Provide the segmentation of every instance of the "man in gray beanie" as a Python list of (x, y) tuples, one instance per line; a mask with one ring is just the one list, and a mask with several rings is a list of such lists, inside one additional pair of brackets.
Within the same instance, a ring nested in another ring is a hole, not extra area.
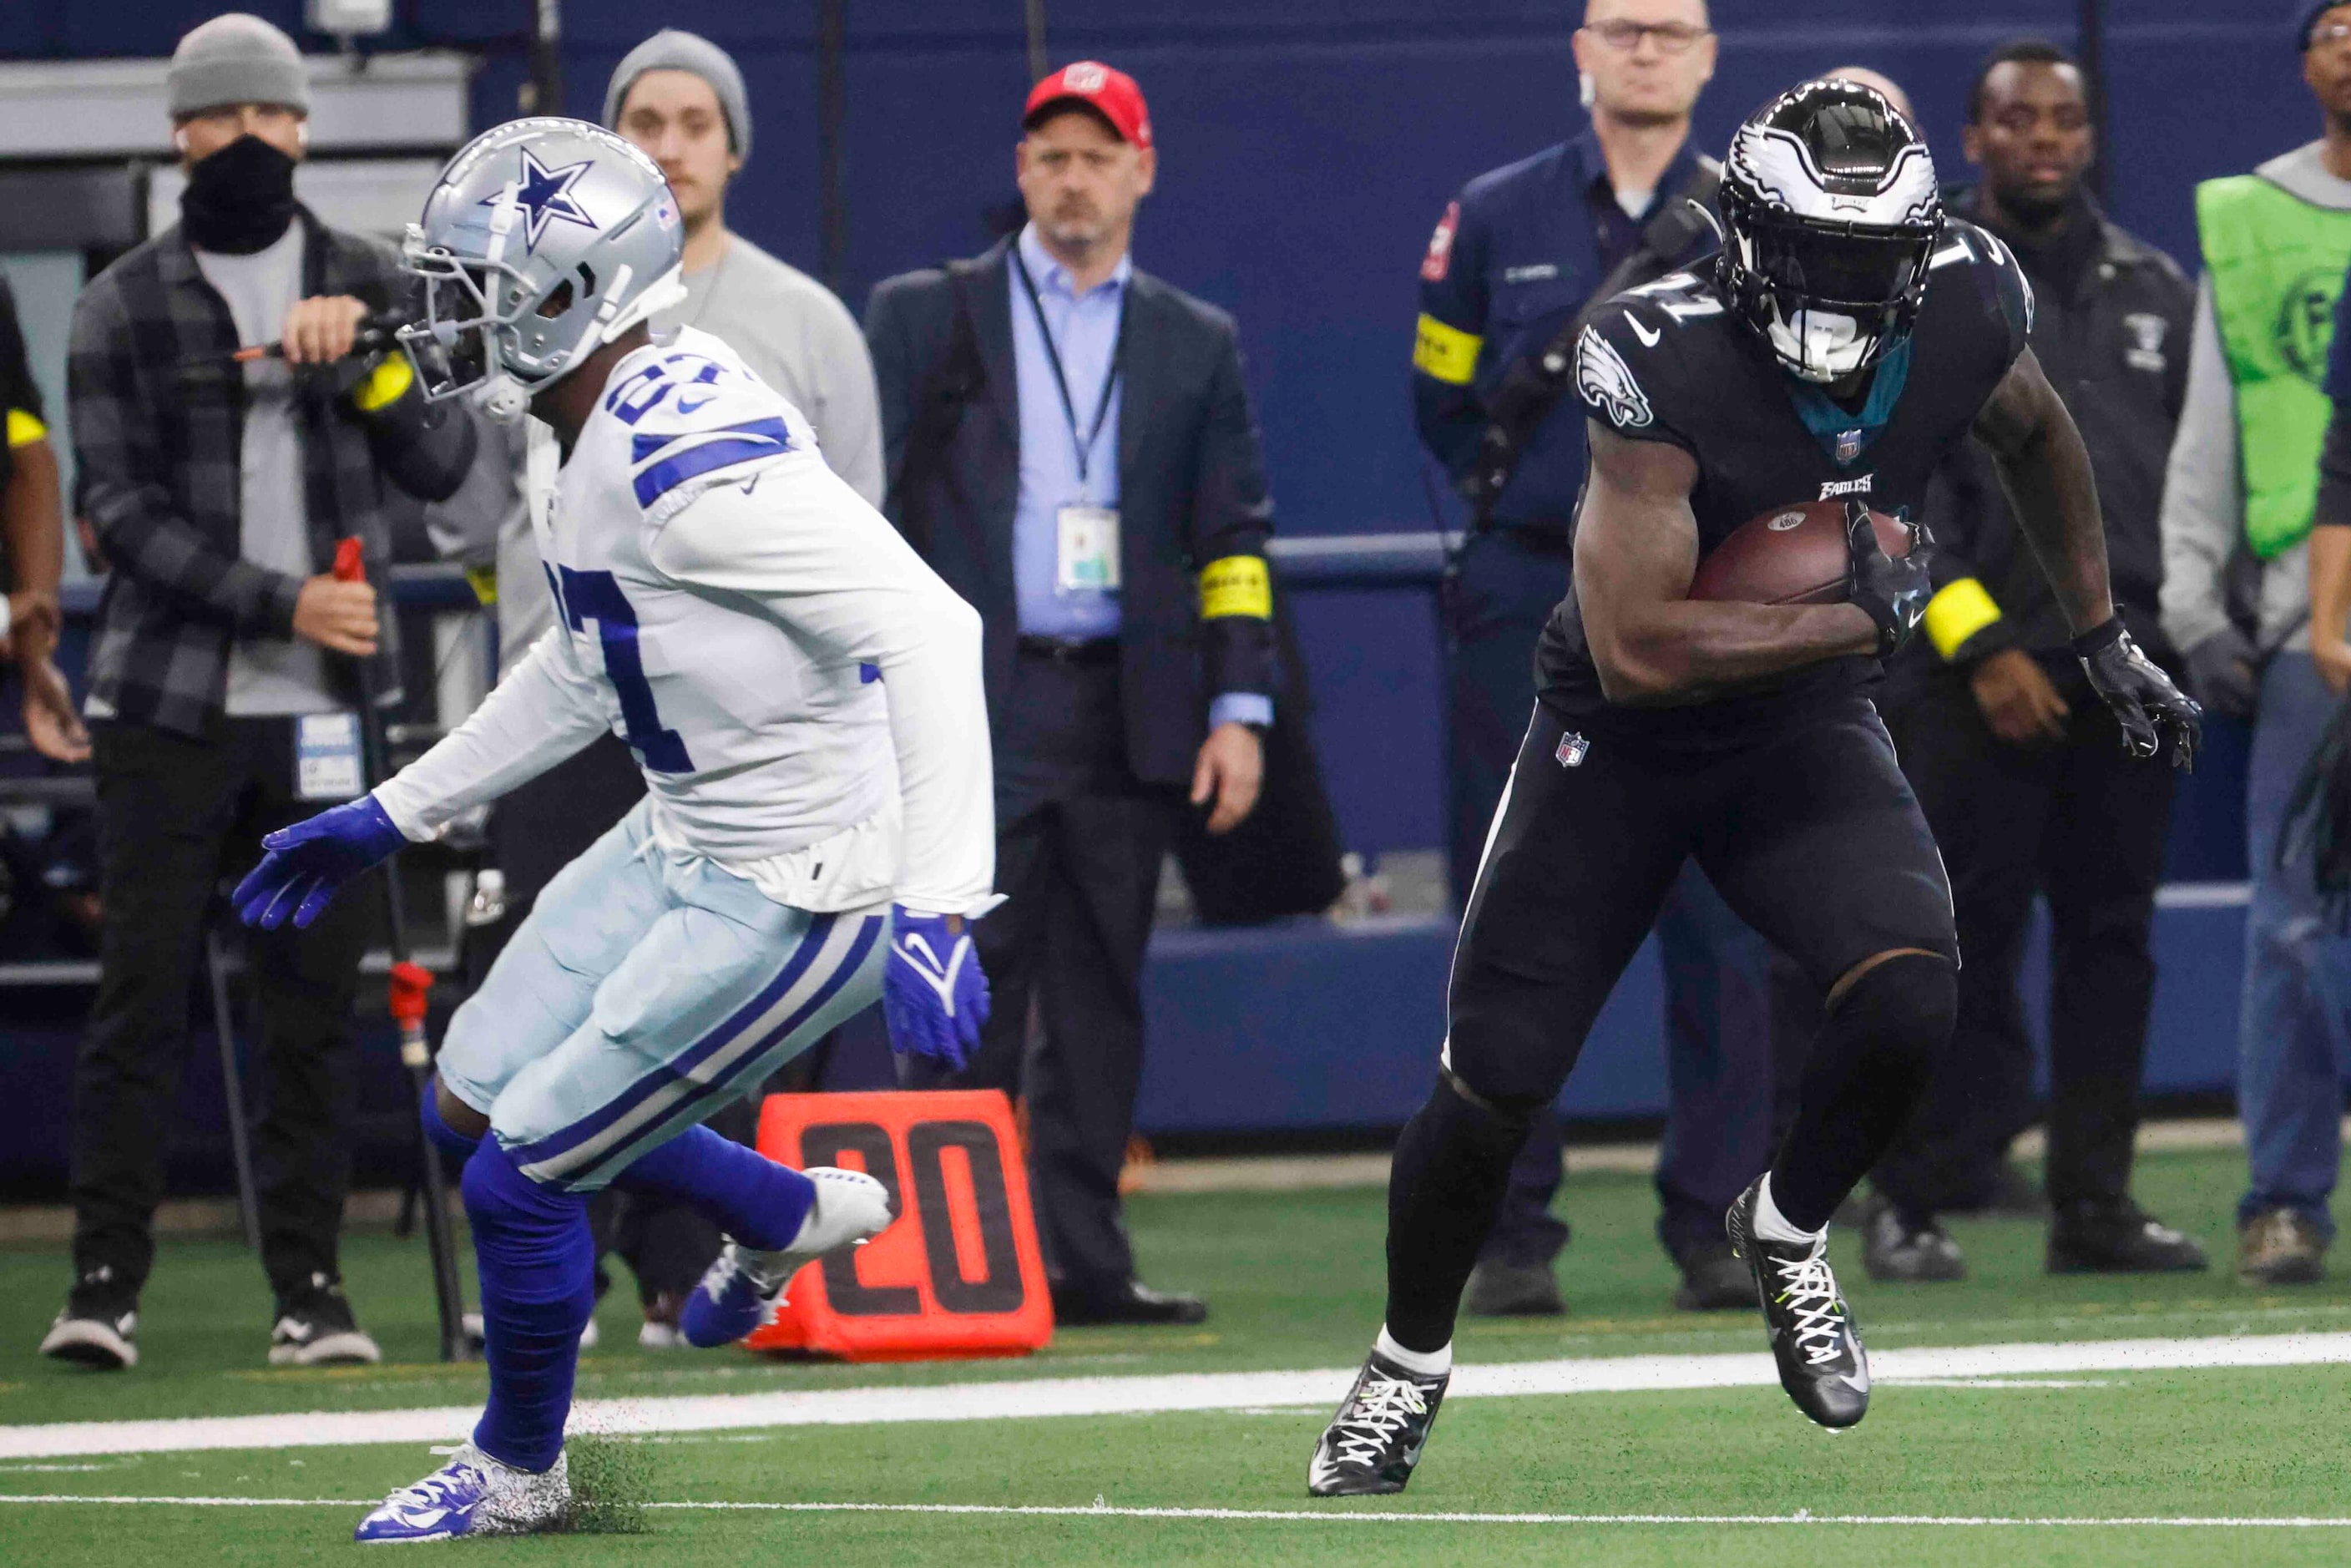
[[(251, 863), (259, 836), (360, 791), (357, 664), (390, 640), (369, 583), (336, 580), (337, 541), (356, 536), (373, 567), (389, 559), (388, 488), (432, 500), (456, 490), (476, 450), (468, 417), (426, 405), (406, 359), (363, 327), (408, 298), (395, 256), (373, 240), (324, 226), (296, 200), (293, 173), (307, 147), (308, 72), (290, 38), (259, 17), (230, 13), (189, 32), (167, 76), (172, 137), (186, 179), (179, 223), (115, 260), (78, 298), (70, 331), (68, 400), (86, 512), (114, 570), (93, 639), (86, 713), (93, 740), (104, 929), (99, 985), (76, 1067), (70, 1140), (75, 1281), (41, 1351), (98, 1369), (133, 1364), (139, 1299), (153, 1261), (152, 1213), (164, 1190), (164, 1141), (187, 1042), (187, 995), (208, 909), (225, 867)], [(254, 1136), (264, 1264), (277, 1301), (267, 1359), (283, 1366), (378, 1360), (340, 1288), (338, 1249), (360, 1072), (350, 1009), (372, 921), (364, 906), (253, 942), (249, 967), (260, 1002), (262, 1111)], [(231, 358), (240, 346), (269, 343), (279, 352), (246, 364)]]
[(849, 310), (823, 286), (726, 228), (726, 188), (748, 160), (753, 131), (742, 76), (726, 52), (695, 33), (664, 28), (630, 51), (614, 71), (606, 94), (603, 121), (653, 158), (673, 187), (685, 230), (684, 280), (689, 294), (682, 304), (654, 320), (659, 329), (692, 325), (722, 338), (809, 417), (829, 465), (872, 505), (883, 497), (882, 446), (875, 379), (862, 335)]

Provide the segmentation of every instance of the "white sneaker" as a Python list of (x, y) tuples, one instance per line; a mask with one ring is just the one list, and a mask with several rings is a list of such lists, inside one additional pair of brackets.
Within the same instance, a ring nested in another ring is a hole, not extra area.
[(567, 1458), (560, 1453), (549, 1471), (537, 1473), (517, 1469), (484, 1453), (469, 1441), (455, 1448), (447, 1465), (411, 1486), (392, 1493), (357, 1526), (354, 1540), (362, 1544), (436, 1541), (473, 1535), (538, 1533), (563, 1524), (571, 1502)]

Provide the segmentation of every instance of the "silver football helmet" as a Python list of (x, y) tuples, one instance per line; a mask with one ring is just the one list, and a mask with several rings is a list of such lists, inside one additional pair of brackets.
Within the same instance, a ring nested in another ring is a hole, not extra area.
[(541, 116), (507, 122), (478, 136), (452, 158), (404, 240), (402, 265), (424, 281), (426, 318), (398, 333), (430, 401), (466, 394), (501, 421), (519, 418), (532, 394), (556, 382), (604, 344), (682, 298), (683, 231), (674, 199), (658, 168), (642, 152), (599, 126), (569, 119)]

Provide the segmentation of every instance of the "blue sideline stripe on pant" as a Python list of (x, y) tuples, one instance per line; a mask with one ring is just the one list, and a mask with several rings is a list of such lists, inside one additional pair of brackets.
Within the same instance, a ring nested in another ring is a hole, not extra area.
[(703, 858), (666, 852), (653, 839), (647, 800), (549, 883), (476, 994), (455, 1015), (439, 1064), (443, 1081), (461, 1100), (483, 1112), (525, 1176), (582, 1191), (601, 1187), (637, 1156), (761, 1083), (770, 1072), (878, 997), (887, 908), (821, 915), (776, 904), (750, 883)]

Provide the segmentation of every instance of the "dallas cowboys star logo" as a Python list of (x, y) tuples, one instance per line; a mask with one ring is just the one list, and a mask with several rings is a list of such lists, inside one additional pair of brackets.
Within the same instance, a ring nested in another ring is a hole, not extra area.
[[(525, 215), (526, 252), (533, 251), (550, 222), (558, 218), (594, 230), (596, 224), (569, 192), (592, 166), (592, 159), (551, 170), (541, 163), (528, 146), (520, 149), (524, 172), (517, 192), (517, 204)], [(495, 206), (504, 196), (486, 197), (481, 204)]]

